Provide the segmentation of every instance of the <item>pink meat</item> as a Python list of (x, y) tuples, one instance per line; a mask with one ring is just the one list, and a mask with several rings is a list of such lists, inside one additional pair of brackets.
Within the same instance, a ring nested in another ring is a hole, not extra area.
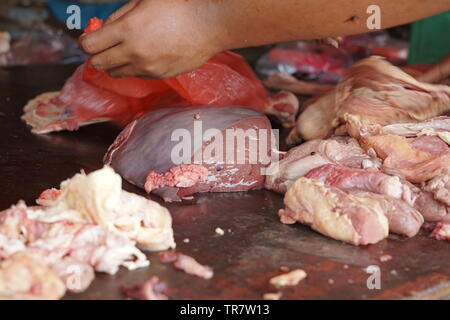
[(159, 254), (160, 261), (163, 263), (173, 263), (174, 267), (187, 273), (188, 274), (196, 276), (201, 278), (208, 279), (213, 278), (213, 271), (211, 267), (199, 264), (194, 258), (177, 252), (170, 251), (166, 251)]
[(321, 181), (325, 183), (326, 185), (336, 187), (345, 190), (358, 189), (390, 196), (394, 198), (405, 200), (412, 204), (411, 193), (408, 187), (400, 182), (399, 178), (391, 176), (381, 172), (352, 168), (330, 164), (319, 167), (312, 170), (305, 175), (305, 177)]
[(435, 227), (431, 234), (431, 236), (438, 240), (446, 240), (450, 241), (450, 222), (438, 222)]
[(121, 290), (124, 295), (131, 299), (138, 300), (168, 300), (168, 297), (164, 293), (166, 286), (164, 282), (160, 281), (158, 277), (154, 276), (148, 280), (143, 283), (132, 286), (124, 285), (121, 286)]
[(147, 193), (162, 187), (173, 187), (184, 188), (191, 187), (195, 186), (198, 182), (203, 182), (207, 180), (208, 174), (208, 169), (201, 165), (179, 165), (172, 168), (164, 174), (159, 174), (153, 171), (149, 171), (145, 184), (145, 189)]

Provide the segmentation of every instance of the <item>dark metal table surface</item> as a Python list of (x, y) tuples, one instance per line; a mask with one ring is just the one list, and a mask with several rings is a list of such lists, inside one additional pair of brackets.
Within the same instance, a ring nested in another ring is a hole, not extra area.
[[(177, 250), (194, 257), (200, 262), (212, 266), (215, 272), (214, 279), (207, 281), (174, 270), (172, 266), (159, 263), (157, 253), (149, 254), (152, 266), (134, 271), (121, 270), (116, 276), (97, 274), (96, 279), (87, 291), (81, 294), (67, 294), (65, 299), (123, 299), (118, 287), (123, 283), (132, 284), (146, 280), (154, 274), (167, 283), (169, 297), (175, 299), (259, 299), (267, 292), (276, 292), (268, 283), (270, 278), (281, 273), (280, 267), (303, 268), (308, 274), (308, 278), (295, 287), (283, 289), (283, 299), (365, 299), (440, 298), (450, 293), (450, 242), (432, 240), (424, 232), (412, 239), (407, 239), (393, 235), (377, 244), (364, 247), (356, 247), (326, 238), (301, 225), (288, 226), (280, 224), (276, 212), (282, 205), (282, 196), (262, 190), (245, 193), (213, 194), (197, 195), (193, 201), (167, 205), (173, 216)], [(54, 186), (83, 169), (88, 172), (101, 167), (103, 154), (120, 130), (112, 125), (102, 124), (85, 127), (76, 132), (66, 132), (40, 136), (33, 135), (20, 119), (21, 110), (27, 100), (40, 93), (59, 89), (65, 80), (73, 71), (76, 66), (64, 66), (49, 65), (0, 69), (0, 208), (4, 209), (22, 199), (31, 205), (42, 190)], [(367, 285), (368, 274), (365, 269), (370, 265), (376, 265), (380, 267), (381, 289), (369, 289)], [(231, 231), (220, 237), (214, 232), (217, 227)], [(127, 190), (145, 195), (141, 191), (130, 185), (124, 184)], [(390, 261), (381, 262), (380, 257), (387, 254), (393, 257)]]

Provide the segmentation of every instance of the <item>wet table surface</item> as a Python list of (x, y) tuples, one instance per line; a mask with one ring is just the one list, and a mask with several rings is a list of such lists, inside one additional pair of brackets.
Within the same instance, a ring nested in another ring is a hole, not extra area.
[[(288, 226), (280, 223), (276, 213), (282, 206), (282, 196), (267, 191), (261, 190), (246, 193), (200, 194), (191, 201), (166, 205), (173, 215), (175, 236), (178, 251), (192, 256), (202, 263), (213, 267), (216, 276), (209, 281), (190, 276), (158, 261), (158, 255), (154, 253), (149, 254), (152, 266), (133, 271), (122, 270), (115, 276), (99, 274), (88, 290), (80, 294), (67, 294), (65, 299), (123, 299), (119, 289), (120, 284), (136, 284), (156, 275), (167, 284), (169, 297), (175, 299), (260, 299), (264, 293), (277, 291), (269, 285), (269, 278), (282, 273), (279, 267), (303, 268), (309, 276), (297, 286), (283, 289), (283, 299), (408, 299), (441, 298), (450, 293), (450, 242), (431, 240), (425, 231), (411, 240), (393, 235), (377, 244), (364, 247), (356, 247), (326, 238), (299, 224)], [(21, 110), (27, 100), (42, 92), (58, 90), (76, 66), (35, 66), (0, 69), (0, 177), (2, 184), (0, 195), (0, 208), (4, 209), (22, 199), (31, 205), (42, 190), (53, 187), (83, 169), (89, 172), (102, 166), (101, 158), (120, 130), (112, 125), (101, 124), (85, 127), (76, 132), (65, 132), (39, 136), (31, 134), (26, 125), (20, 120)], [(366, 282), (371, 275), (365, 269), (372, 265), (379, 266), (381, 289), (369, 289)], [(125, 189), (144, 195), (139, 189), (124, 183)], [(379, 261), (382, 255), (391, 255), (392, 259), (385, 262)], [(222, 237), (215, 233), (217, 226), (226, 231)]]

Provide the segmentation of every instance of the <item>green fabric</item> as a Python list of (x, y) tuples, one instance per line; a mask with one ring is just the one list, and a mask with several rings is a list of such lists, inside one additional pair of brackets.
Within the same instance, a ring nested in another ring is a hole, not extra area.
[(412, 25), (409, 54), (409, 58), (408, 60), (409, 64), (431, 64), (437, 62), (444, 57), (450, 54), (450, 11), (415, 22)]

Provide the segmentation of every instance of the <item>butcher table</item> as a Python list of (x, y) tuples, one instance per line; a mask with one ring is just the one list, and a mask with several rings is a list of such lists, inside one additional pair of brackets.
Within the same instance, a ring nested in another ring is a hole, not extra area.
[[(169, 286), (168, 295), (171, 299), (261, 299), (264, 293), (276, 292), (269, 284), (270, 278), (281, 273), (280, 267), (304, 269), (309, 276), (297, 286), (283, 289), (283, 299), (419, 299), (442, 298), (450, 294), (450, 242), (433, 240), (425, 231), (411, 239), (392, 235), (375, 245), (357, 247), (327, 238), (302, 225), (284, 225), (279, 222), (277, 212), (283, 205), (283, 196), (267, 191), (261, 190), (246, 193), (212, 194), (196, 195), (194, 200), (179, 203), (165, 204), (172, 214), (177, 250), (191, 256), (214, 269), (214, 278), (210, 280), (199, 279), (176, 270), (170, 265), (161, 264), (156, 253), (149, 253), (150, 267), (131, 271), (122, 270), (114, 276), (98, 274), (92, 285), (83, 294), (66, 294), (65, 299), (124, 299), (119, 289), (121, 284), (136, 284), (156, 275)], [(84, 127), (75, 132), (64, 132), (38, 136), (32, 134), (20, 117), (26, 101), (43, 92), (58, 90), (75, 69), (74, 65), (47, 65), (0, 69), (0, 209), (4, 209), (22, 199), (31, 205), (42, 190), (53, 187), (83, 169), (88, 172), (102, 167), (102, 157), (121, 129), (109, 124), (100, 124)], [(372, 279), (369, 266), (378, 266), (381, 289), (366, 285)], [(124, 183), (124, 189), (144, 195), (141, 190)], [(226, 231), (223, 236), (214, 232), (217, 227)]]

